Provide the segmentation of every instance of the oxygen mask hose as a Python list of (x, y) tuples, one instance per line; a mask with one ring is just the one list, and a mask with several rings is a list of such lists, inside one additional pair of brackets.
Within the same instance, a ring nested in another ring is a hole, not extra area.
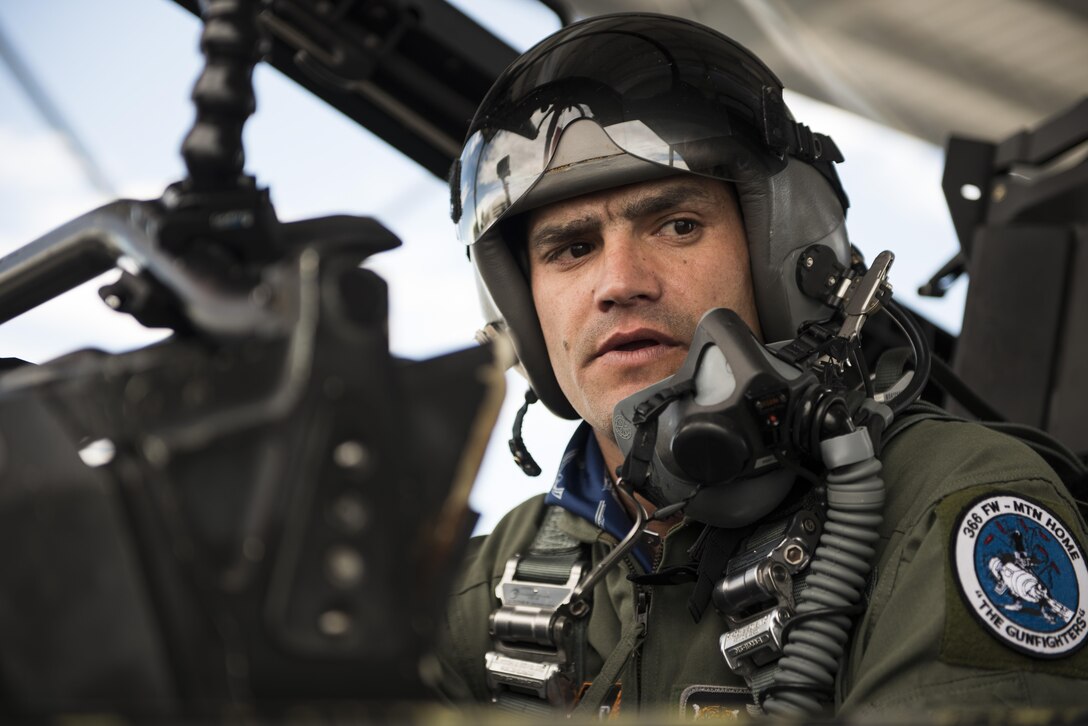
[(813, 717), (823, 712), (821, 697), (831, 696), (851, 628), (851, 615), (857, 613), (874, 556), (885, 498), (884, 482), (880, 476), (882, 465), (875, 455), (867, 429), (862, 428), (824, 440), (820, 446), (823, 461), (829, 470), (827, 477), (827, 520), (814, 555), (805, 588), (800, 594), (796, 614), (785, 628), (783, 654), (763, 705), (767, 714), (782, 717)]

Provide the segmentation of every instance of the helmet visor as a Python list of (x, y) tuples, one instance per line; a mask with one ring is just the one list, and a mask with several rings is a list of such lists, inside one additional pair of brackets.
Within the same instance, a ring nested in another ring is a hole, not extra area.
[[(784, 154), (768, 145), (768, 137), (786, 115), (781, 99), (781, 82), (759, 61), (740, 45), (711, 30), (679, 19), (648, 15), (625, 15), (590, 19), (560, 31), (517, 60), (502, 74), (479, 108), (461, 157), (458, 185), (460, 208), (459, 235), (463, 242), (474, 243), (547, 172), (565, 128), (582, 119), (592, 119), (624, 153), (660, 166), (732, 181), (749, 181), (773, 175), (786, 166)], [(594, 158), (590, 149), (584, 158)]]

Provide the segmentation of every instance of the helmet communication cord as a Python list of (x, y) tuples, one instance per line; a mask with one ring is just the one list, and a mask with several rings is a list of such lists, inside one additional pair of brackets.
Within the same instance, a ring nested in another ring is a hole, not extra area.
[(509, 441), (509, 448), (515, 462), (527, 476), (534, 477), (539, 476), (542, 470), (526, 447), (522, 435), (522, 425), (529, 406), (538, 401), (536, 393), (530, 387), (525, 394), (525, 400), (515, 417), (512, 430), (512, 437)]

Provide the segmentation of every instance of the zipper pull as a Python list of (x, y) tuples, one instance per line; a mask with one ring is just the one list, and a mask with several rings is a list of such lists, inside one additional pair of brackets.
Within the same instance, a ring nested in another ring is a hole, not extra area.
[(650, 605), (650, 598), (651, 590), (640, 587), (637, 590), (635, 620), (643, 635), (646, 633), (648, 625), (648, 613)]

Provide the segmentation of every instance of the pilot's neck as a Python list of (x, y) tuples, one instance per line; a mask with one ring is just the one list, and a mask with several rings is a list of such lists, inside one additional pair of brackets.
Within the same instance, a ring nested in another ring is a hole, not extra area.
[[(623, 463), (624, 457), (614, 439), (595, 430), (595, 435), (602, 454), (607, 474), (616, 483), (616, 472)], [(634, 493), (634, 500), (618, 487), (620, 501), (632, 519), (636, 518), (636, 501), (644, 508), (648, 516), (652, 516), (657, 507), (639, 493)], [(655, 520), (648, 522), (644, 527), (644, 531), (655, 533), (654, 541), (658, 541), (674, 526), (683, 520), (683, 514), (677, 514), (666, 520), (660, 521)]]

